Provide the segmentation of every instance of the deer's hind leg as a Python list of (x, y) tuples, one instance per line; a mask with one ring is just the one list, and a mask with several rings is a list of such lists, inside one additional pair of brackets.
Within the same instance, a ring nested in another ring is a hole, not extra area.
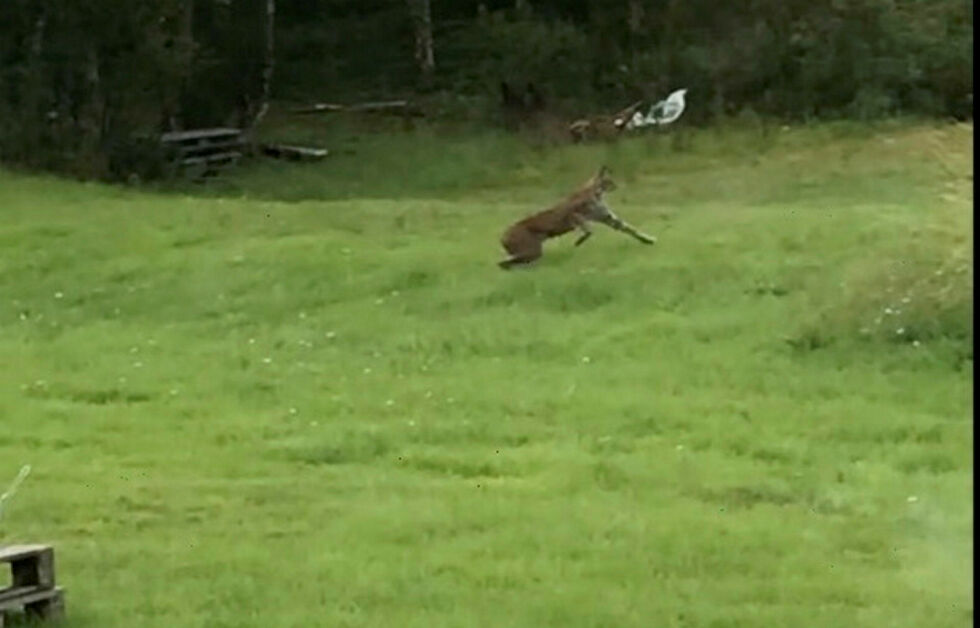
[(497, 264), (503, 269), (509, 269), (514, 266), (530, 264), (541, 257), (543, 252), (542, 241), (525, 230), (514, 230), (505, 234), (500, 243), (510, 255), (509, 259), (502, 260)]

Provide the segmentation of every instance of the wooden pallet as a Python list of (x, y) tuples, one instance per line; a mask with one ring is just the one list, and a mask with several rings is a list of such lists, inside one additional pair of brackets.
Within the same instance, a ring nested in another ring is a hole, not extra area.
[(236, 164), (242, 157), (246, 142), (243, 137), (242, 130), (234, 128), (213, 128), (163, 133), (160, 138), (161, 143), (168, 148), (174, 157), (173, 162), (177, 172), (189, 177), (199, 179), (216, 174), (223, 169)]
[(10, 563), (12, 574), (12, 582), (10, 586), (0, 589), (0, 628), (2, 628), (7, 614), (18, 611), (24, 611), (27, 615), (45, 619), (57, 619), (64, 615), (64, 590), (56, 585), (54, 554), (53, 547), (46, 545), (13, 545), (0, 547), (0, 563)]

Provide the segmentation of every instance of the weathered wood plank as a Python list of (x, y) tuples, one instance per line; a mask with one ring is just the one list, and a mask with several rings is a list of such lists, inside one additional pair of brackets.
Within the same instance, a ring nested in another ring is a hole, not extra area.
[(23, 605), (23, 599), (37, 593), (48, 590), (35, 586), (11, 586), (0, 590), (0, 609), (18, 607)]
[(225, 162), (232, 162), (236, 161), (242, 157), (242, 153), (235, 151), (202, 156), (189, 157), (181, 160), (179, 164), (186, 166), (200, 164), (206, 164), (210, 165)]
[(202, 156), (227, 152), (234, 152), (238, 149), (244, 148), (247, 143), (242, 140), (233, 140), (210, 143), (201, 145), (179, 145), (174, 149), (179, 158), (187, 157)]
[(0, 562), (10, 562), (31, 556), (35, 556), (44, 551), (52, 549), (50, 545), (40, 544), (20, 544), (14, 545), (0, 546)]
[(63, 589), (59, 587), (49, 588), (38, 586), (28, 586), (18, 587), (14, 586), (0, 590), (0, 611), (19, 608), (35, 603), (56, 597), (62, 593)]
[(226, 136), (240, 136), (242, 133), (241, 129), (231, 128), (213, 128), (211, 129), (201, 129), (181, 131), (175, 131), (164, 133), (160, 136), (160, 140), (165, 143), (179, 143), (194, 140)]

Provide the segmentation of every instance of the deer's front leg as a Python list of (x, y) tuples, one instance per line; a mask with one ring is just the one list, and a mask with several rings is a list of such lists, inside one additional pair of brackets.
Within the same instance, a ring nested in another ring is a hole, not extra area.
[(573, 214), (573, 221), (578, 229), (582, 232), (579, 238), (577, 238), (574, 244), (576, 247), (582, 244), (592, 236), (592, 232), (588, 225), (586, 220), (577, 214)]
[(646, 244), (655, 244), (656, 238), (643, 233), (639, 231), (621, 219), (610, 211), (601, 222), (618, 231), (625, 233)]

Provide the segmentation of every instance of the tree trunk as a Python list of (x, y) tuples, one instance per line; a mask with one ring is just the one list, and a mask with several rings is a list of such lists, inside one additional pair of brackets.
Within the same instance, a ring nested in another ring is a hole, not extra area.
[(50, 109), (50, 103), (45, 102), (47, 83), (50, 78), (45, 71), (42, 57), (47, 26), (47, 7), (42, 7), (36, 18), (26, 54), (27, 64), (27, 72), (21, 84), (17, 85), (23, 95), (17, 115), (21, 132), (17, 150), (20, 154), (19, 158), (29, 162), (33, 158), (32, 152), (54, 128), (51, 123), (57, 121), (55, 116), (47, 116), (47, 124), (41, 124), (45, 117), (45, 109)]
[(28, 64), (29, 72), (27, 92), (27, 104), (29, 108), (29, 115), (34, 116), (38, 115), (41, 104), (41, 96), (43, 81), (43, 74), (42, 60), (44, 41), (47, 23), (47, 10), (44, 6), (36, 19), (33, 32), (30, 41), (30, 48), (28, 58)]
[(428, 84), (431, 80), (435, 69), (434, 46), (433, 39), (430, 0), (407, 0), (413, 23), (415, 44), (414, 57), (424, 83)]
[(641, 0), (629, 0), (628, 26), (631, 61), (631, 68), (634, 72), (637, 71), (639, 50), (642, 42), (642, 29), (644, 14), (643, 8)]
[(179, 40), (182, 57), (181, 77), (176, 85), (166, 91), (162, 108), (162, 125), (164, 130), (175, 131), (184, 127), (181, 103), (189, 85), (189, 79), (192, 74), (196, 49), (193, 33), (195, 0), (184, 0), (180, 24)]
[(79, 147), (78, 156), (81, 161), (77, 165), (83, 173), (89, 176), (98, 176), (104, 173), (104, 155), (102, 149), (102, 143), (105, 138), (106, 104), (104, 97), (101, 73), (101, 62), (95, 44), (89, 46), (85, 53), (83, 69), (84, 92), (80, 103), (77, 124), (79, 136)]
[(43, 43), (47, 20), (47, 13), (44, 8), (35, 21), (33, 34), (31, 40), (31, 61), (33, 62), (39, 59), (43, 51)]
[(98, 53), (94, 46), (90, 46), (87, 51), (84, 69), (84, 78), (86, 99), (82, 107), (79, 122), (83, 136), (92, 141), (100, 140), (104, 108), (102, 93), (100, 63)]
[(271, 83), (274, 69), (275, 51), (275, 17), (276, 9), (275, 0), (265, 0), (265, 48), (262, 63), (259, 94), (257, 106), (252, 107), (249, 118), (244, 126), (246, 132), (251, 132), (261, 121), (268, 112), (271, 89)]

